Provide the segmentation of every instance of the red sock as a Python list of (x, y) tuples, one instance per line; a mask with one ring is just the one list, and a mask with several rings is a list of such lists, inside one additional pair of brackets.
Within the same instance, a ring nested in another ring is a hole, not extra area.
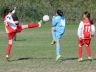
[(28, 28), (32, 28), (37, 27), (40, 25), (38, 24), (28, 24)]
[(86, 46), (86, 50), (89, 58), (90, 56), (91, 58), (91, 51), (89, 46)]
[(78, 50), (78, 54), (79, 58), (82, 58), (82, 47), (79, 47)]
[(7, 52), (8, 56), (10, 56), (10, 52), (11, 50), (12, 44), (8, 44), (7, 48)]

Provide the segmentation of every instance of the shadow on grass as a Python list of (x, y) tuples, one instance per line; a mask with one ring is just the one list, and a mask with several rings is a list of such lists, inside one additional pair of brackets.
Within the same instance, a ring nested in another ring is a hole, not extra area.
[[(50, 58), (46, 57), (40, 57), (42, 58), (36, 57), (38, 58), (34, 57), (33, 58), (31, 57), (26, 57), (24, 58), (20, 58), (12, 60), (9, 60), (9, 62), (17, 61), (30, 60), (35, 60), (33, 59), (39, 60), (37, 59), (41, 60), (39, 59), (43, 60), (41, 59), (46, 60), (44, 59), (49, 60), (53, 60), (51, 59), (55, 60), (55, 58), (48, 57)], [(60, 62), (67, 61), (69, 61), (70, 59), (70, 61), (79, 59), (77, 58), (68, 58), (64, 59), (62, 58), (61, 57)]]
[(12, 40), (15, 41), (26, 41), (26, 39), (15, 39), (17, 40)]
[(77, 60), (79, 58), (68, 58), (64, 59), (60, 59), (63, 61), (73, 60)]
[[(78, 60), (78, 58), (68, 58), (64, 59), (60, 59), (63, 61), (74, 60)], [(96, 58), (92, 59), (85, 59), (80, 62), (91, 61), (96, 60)]]
[[(39, 60), (37, 59), (41, 60), (39, 59), (43, 60), (41, 59), (46, 60), (44, 59), (49, 60), (53, 60), (51, 59), (55, 60), (55, 58), (49, 57), (24, 57), (16, 59), (12, 60), (8, 60), (11, 62), (13, 61), (17, 61), (30, 60), (35, 60), (33, 59)], [(77, 58), (62, 58), (61, 57), (60, 62), (69, 61), (74, 61), (79, 59)], [(92, 60), (86, 59), (85, 59), (82, 61), (80, 62), (91, 61), (96, 60), (96, 58), (94, 59), (90, 59)]]
[(36, 60), (41, 59), (47, 59), (51, 60), (55, 58), (50, 58), (52, 57), (48, 58), (46, 57), (38, 58), (40, 57), (34, 58), (30, 57), (26, 57), (24, 58), (20, 58), (12, 60), (9, 60), (9, 62), (16, 61), (20, 61), (27, 60), (38, 59)]
[(96, 60), (96, 58), (92, 59), (95, 60)]
[(74, 58), (76, 57), (72, 58), (60, 58), (62, 59), (58, 60), (59, 61), (57, 62), (62, 64), (66, 62), (67, 61), (75, 61), (79, 58)]
[[(50, 58), (46, 57), (40, 57), (42, 58), (36, 57), (38, 58), (34, 57), (33, 58), (31, 57), (24, 57), (26, 58), (23, 57), (21, 58), (10, 60), (8, 62), (21, 61), (30, 60), (34, 60), (34, 59), (38, 60), (42, 59), (40, 60), (55, 60), (55, 58), (54, 58), (48, 57)], [(66, 61), (77, 61), (79, 59), (77, 58), (64, 58), (66, 59), (61, 58), (58, 62), (62, 63)], [(80, 62), (87, 62), (85, 61), (92, 62), (94, 60), (96, 60), (96, 59), (88, 60), (90, 59), (86, 59)]]
[(80, 62), (84, 62), (88, 61), (92, 62), (94, 59), (86, 59)]

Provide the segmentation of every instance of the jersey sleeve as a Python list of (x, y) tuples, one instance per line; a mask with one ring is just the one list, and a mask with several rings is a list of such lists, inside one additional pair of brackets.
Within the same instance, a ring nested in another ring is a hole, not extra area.
[(83, 22), (81, 21), (78, 28), (78, 34), (77, 32), (78, 36), (78, 37), (82, 37), (82, 33), (83, 27)]
[(66, 18), (62, 19), (61, 20), (61, 24), (64, 28), (65, 26), (65, 22), (66, 24), (65, 19)]
[(91, 28), (92, 28), (92, 30), (91, 34), (94, 35), (95, 33), (95, 26), (93, 24)]
[(6, 17), (6, 22), (10, 25), (15, 25), (15, 23), (10, 15), (9, 15), (7, 16)]
[(11, 16), (7, 16), (6, 19), (7, 22), (11, 23), (15, 23), (11, 18)]

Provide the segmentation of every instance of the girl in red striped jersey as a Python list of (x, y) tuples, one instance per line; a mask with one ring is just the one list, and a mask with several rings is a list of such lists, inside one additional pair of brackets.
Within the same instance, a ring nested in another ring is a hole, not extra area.
[(12, 17), (16, 10), (16, 8), (15, 6), (13, 11), (10, 11), (10, 9), (5, 9), (3, 15), (3, 21), (5, 26), (6, 32), (8, 35), (8, 40), (7, 53), (6, 57), (7, 59), (8, 60), (10, 56), (10, 53), (12, 45), (12, 41), (16, 33), (20, 32), (24, 29), (29, 28), (41, 27), (42, 20), (39, 20), (41, 21), (37, 23), (39, 24), (35, 23), (24, 25), (20, 24), (18, 20), (16, 21), (14, 21), (13, 17)]
[(78, 29), (78, 57), (79, 57), (78, 61), (82, 61), (83, 60), (82, 57), (82, 46), (85, 45), (86, 46), (86, 50), (88, 55), (88, 59), (91, 60), (92, 60), (91, 56), (91, 52), (90, 47), (91, 37), (94, 37), (95, 33), (95, 27), (92, 19), (91, 18), (90, 13), (86, 11), (87, 12), (84, 12), (82, 21), (80, 23)]

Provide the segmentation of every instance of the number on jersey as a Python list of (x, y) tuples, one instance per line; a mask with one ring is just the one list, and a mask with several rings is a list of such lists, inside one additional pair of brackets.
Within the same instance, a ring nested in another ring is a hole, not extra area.
[(84, 28), (84, 38), (86, 39), (90, 38), (91, 29), (91, 25), (85, 25)]
[(85, 32), (90, 32), (91, 30), (90, 26), (85, 26)]

